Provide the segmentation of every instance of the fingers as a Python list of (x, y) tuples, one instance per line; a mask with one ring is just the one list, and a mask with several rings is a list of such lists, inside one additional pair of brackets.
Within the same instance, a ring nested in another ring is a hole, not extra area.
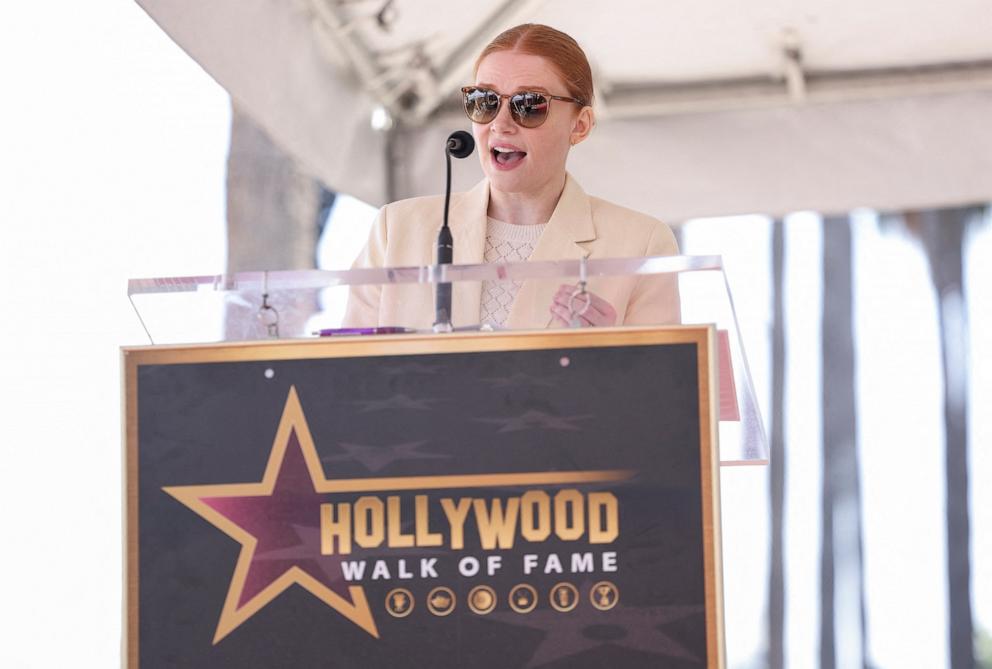
[[(573, 327), (572, 320), (567, 308), (556, 305), (551, 309), (556, 324), (561, 327)], [(598, 325), (595, 321), (589, 318), (587, 314), (582, 316), (577, 316), (579, 327), (592, 327)]]
[[(569, 308), (570, 301), (577, 312), (584, 312), (577, 316), (582, 327), (594, 326), (611, 326), (616, 324), (617, 316), (616, 311), (610, 303), (594, 293), (587, 292), (572, 299), (572, 295), (578, 287), (574, 285), (561, 285), (556, 293), (554, 294), (550, 310), (556, 322), (566, 326), (571, 326), (571, 312)], [(584, 305), (588, 300), (588, 307), (583, 310)]]
[(581, 326), (599, 326), (613, 324), (610, 315), (612, 307), (606, 302), (597, 296), (588, 292), (583, 295), (579, 295), (573, 298), (574, 287), (566, 286), (564, 290), (556, 295), (553, 303), (558, 307), (558, 312), (563, 320), (570, 324), (573, 317), (577, 318)]
[(561, 327), (570, 327), (571, 323), (569, 319), (568, 309), (556, 303), (553, 303), (550, 308), (555, 324)]

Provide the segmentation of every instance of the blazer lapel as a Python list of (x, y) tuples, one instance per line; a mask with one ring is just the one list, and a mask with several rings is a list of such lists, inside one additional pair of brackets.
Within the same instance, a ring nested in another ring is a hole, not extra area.
[[(489, 195), (489, 184), (487, 179), (483, 179), (480, 183), (454, 201), (449, 212), (449, 224), (451, 228), (454, 246), (454, 264), (481, 264), (484, 259), (485, 241)], [(462, 282), (454, 283), (452, 294), (452, 321), (455, 326), (475, 325), (480, 322), (481, 282)]]
[[(591, 254), (585, 243), (597, 239), (591, 215), (591, 206), (587, 195), (571, 175), (566, 174), (566, 182), (554, 212), (529, 261), (571, 260), (585, 258)], [(553, 320), (550, 310), (552, 297), (562, 283), (574, 282), (564, 278), (560, 280), (530, 280), (523, 283), (517, 295), (505, 325), (510, 329), (547, 328)]]

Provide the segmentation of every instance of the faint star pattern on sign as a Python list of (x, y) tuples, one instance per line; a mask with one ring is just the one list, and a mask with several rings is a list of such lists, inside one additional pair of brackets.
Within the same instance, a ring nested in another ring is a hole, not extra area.
[(412, 398), (404, 394), (398, 394), (391, 397), (384, 399), (356, 401), (351, 404), (359, 406), (362, 413), (386, 410), (403, 409), (429, 411), (433, 409), (432, 405), (442, 400), (427, 398)]
[(501, 433), (514, 431), (543, 429), (552, 430), (579, 431), (583, 428), (573, 423), (577, 421), (593, 418), (591, 414), (563, 417), (536, 410), (529, 410), (520, 415), (506, 418), (475, 418), (476, 421), (499, 425), (500, 427), (497, 431)]
[(547, 379), (533, 376), (522, 372), (516, 372), (511, 375), (502, 377), (488, 377), (479, 379), (494, 388), (498, 388), (524, 386), (540, 386), (552, 388), (557, 387), (557, 384)]
[(392, 446), (377, 447), (343, 442), (336, 444), (346, 453), (324, 456), (322, 462), (338, 462), (357, 461), (370, 471), (376, 472), (397, 461), (436, 459), (449, 459), (453, 456), (443, 454), (419, 452), (419, 447), (428, 442), (422, 441), (400, 443)]
[(417, 362), (409, 362), (402, 364), (382, 367), (378, 370), (381, 374), (389, 376), (404, 376), (412, 374), (427, 374), (432, 375), (440, 373), (439, 367)]
[(601, 646), (609, 645), (702, 664), (702, 660), (662, 629), (665, 625), (696, 615), (704, 615), (704, 606), (627, 607), (607, 612), (597, 611), (586, 602), (567, 614), (547, 609), (539, 609), (523, 616), (508, 612), (490, 614), (490, 618), (494, 618), (503, 622), (544, 631), (545, 636), (530, 659), (527, 667), (538, 667), (563, 658), (574, 656)]

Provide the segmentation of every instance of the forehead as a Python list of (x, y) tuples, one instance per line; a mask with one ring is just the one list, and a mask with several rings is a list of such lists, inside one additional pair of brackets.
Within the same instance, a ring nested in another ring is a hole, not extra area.
[(567, 94), (567, 90), (564, 82), (551, 62), (545, 57), (511, 51), (500, 51), (489, 54), (480, 62), (476, 76), (476, 83), (490, 85), (502, 94), (524, 89), (541, 89), (554, 94)]

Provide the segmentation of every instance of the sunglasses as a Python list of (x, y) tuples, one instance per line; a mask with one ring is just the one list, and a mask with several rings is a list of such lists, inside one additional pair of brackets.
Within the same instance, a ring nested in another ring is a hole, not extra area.
[(467, 86), (462, 88), (464, 107), (467, 115), (473, 122), (483, 124), (490, 123), (497, 117), (503, 100), (508, 98), (511, 117), (515, 123), (524, 128), (536, 128), (543, 124), (548, 116), (552, 99), (585, 106), (585, 102), (576, 98), (552, 95), (534, 91), (523, 91), (512, 94), (501, 94), (493, 90), (474, 86)]

